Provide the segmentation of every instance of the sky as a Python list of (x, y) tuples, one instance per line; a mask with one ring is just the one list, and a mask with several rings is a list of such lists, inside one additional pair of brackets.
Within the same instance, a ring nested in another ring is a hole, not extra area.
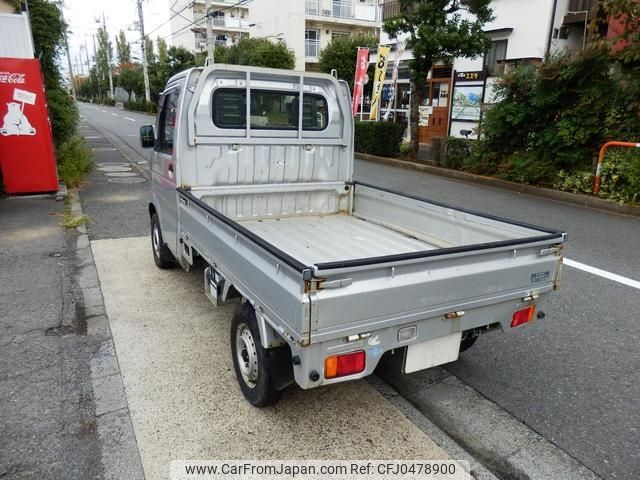
[[(135, 29), (134, 24), (138, 17), (136, 0), (108, 0), (104, 1), (86, 0), (65, 0), (65, 17), (70, 29), (69, 44), (74, 73), (87, 73), (87, 64), (85, 48), (85, 42), (88, 49), (89, 59), (93, 65), (93, 37), (99, 26), (95, 18), (101, 19), (104, 11), (107, 29), (111, 37), (115, 56), (115, 37), (121, 29), (124, 30), (132, 47), (132, 53), (134, 57), (140, 57), (139, 45), (135, 44), (141, 37), (137, 30), (130, 31), (129, 29)], [(174, 0), (145, 0), (143, 6), (145, 31), (150, 33), (153, 40), (158, 36), (163, 37), (169, 35), (170, 31), (168, 23), (170, 8), (175, 2)], [(61, 64), (66, 69), (66, 58)], [(162, 27), (156, 31), (151, 32), (159, 26)]]

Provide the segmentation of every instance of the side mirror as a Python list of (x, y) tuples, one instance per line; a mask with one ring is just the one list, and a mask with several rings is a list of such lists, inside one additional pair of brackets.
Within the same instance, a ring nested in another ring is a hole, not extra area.
[(155, 145), (155, 134), (153, 125), (144, 125), (140, 127), (140, 139), (142, 148), (153, 148)]

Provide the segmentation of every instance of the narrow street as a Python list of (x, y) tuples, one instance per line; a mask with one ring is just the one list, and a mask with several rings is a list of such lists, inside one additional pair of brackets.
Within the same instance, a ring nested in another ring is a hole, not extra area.
[[(640, 305), (640, 258), (639, 254), (640, 219), (620, 216), (594, 210), (361, 161), (356, 161), (356, 180), (383, 186), (457, 206), (525, 222), (565, 230), (570, 237), (565, 252), (566, 260), (560, 294), (553, 296), (548, 317), (528, 327), (502, 334), (497, 332), (482, 336), (472, 349), (462, 354), (457, 362), (446, 366), (446, 370), (603, 478), (634, 478), (640, 470), (640, 411), (637, 406), (640, 395), (640, 335), (637, 324)], [(83, 127), (80, 131), (98, 154), (98, 162), (110, 162), (114, 144), (136, 167), (129, 176), (107, 176), (105, 171), (95, 170), (81, 193), (85, 213), (91, 217), (88, 229), (91, 240), (135, 237), (148, 235), (147, 192), (149, 188), (147, 163), (149, 151), (139, 148), (138, 128), (145, 123), (154, 123), (154, 117), (99, 105), (79, 104)], [(427, 372), (421, 372), (397, 380), (396, 388), (402, 393), (404, 382), (429, 384)], [(114, 183), (115, 178), (137, 178), (136, 183)]]

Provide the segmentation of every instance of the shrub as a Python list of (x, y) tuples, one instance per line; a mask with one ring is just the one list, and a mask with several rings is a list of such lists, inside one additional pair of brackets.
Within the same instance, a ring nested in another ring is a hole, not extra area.
[(61, 87), (53, 87), (46, 90), (47, 104), (50, 116), (53, 136), (55, 145), (60, 145), (71, 138), (74, 134), (79, 115), (77, 108), (69, 94)]
[(355, 134), (354, 147), (357, 152), (383, 156), (393, 156), (399, 153), (404, 129), (403, 125), (390, 122), (361, 122), (357, 121), (355, 124)]
[(137, 111), (148, 113), (155, 114), (157, 110), (157, 105), (153, 102), (147, 102), (144, 100), (131, 100), (124, 103), (124, 108), (128, 110)]
[(442, 149), (439, 160), (442, 166), (454, 169), (461, 169), (471, 153), (474, 141), (450, 136), (445, 138), (441, 147)]
[(73, 136), (68, 140), (61, 144), (56, 150), (56, 155), (58, 163), (58, 174), (61, 180), (64, 181), (68, 188), (77, 188), (93, 167), (92, 153), (86, 146), (84, 140), (78, 136)]

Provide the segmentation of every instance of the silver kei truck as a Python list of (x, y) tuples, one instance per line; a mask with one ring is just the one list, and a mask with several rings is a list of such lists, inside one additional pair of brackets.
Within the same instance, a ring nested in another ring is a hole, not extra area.
[(177, 264), (187, 270), (197, 261), (203, 262), (205, 293), (215, 305), (238, 303), (230, 331), (232, 360), (242, 392), (251, 404), (261, 407), (277, 402), (283, 389), (294, 382), (305, 390), (369, 376), (387, 351), (402, 355), (404, 374), (457, 360), (460, 351), (470, 347), (481, 332), (497, 329), (505, 331), (545, 317), (548, 295), (559, 286), (564, 233), (476, 213), (385, 188), (353, 181), (354, 127), (348, 86), (330, 75), (218, 64), (186, 71), (171, 78), (160, 98), (156, 125), (141, 127), (142, 146), (152, 148), (152, 200), (149, 206), (153, 258), (160, 269)]

